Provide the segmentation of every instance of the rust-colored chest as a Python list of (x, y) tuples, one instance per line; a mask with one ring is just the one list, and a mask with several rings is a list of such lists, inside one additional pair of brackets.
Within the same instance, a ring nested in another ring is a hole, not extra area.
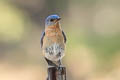
[(46, 47), (51, 45), (55, 43), (60, 44), (62, 46), (64, 46), (64, 37), (63, 37), (61, 29), (58, 27), (53, 27), (55, 26), (51, 27), (45, 29), (45, 34), (43, 42), (44, 40), (43, 45), (43, 47)]

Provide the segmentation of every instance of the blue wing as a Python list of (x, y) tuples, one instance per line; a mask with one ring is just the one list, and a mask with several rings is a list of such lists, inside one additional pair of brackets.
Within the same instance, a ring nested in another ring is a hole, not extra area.
[(63, 30), (62, 32), (64, 39), (64, 43), (66, 43), (67, 39), (65, 34)]
[(44, 33), (43, 31), (40, 39), (40, 45), (42, 49), (43, 43), (43, 39), (45, 35), (45, 31)]

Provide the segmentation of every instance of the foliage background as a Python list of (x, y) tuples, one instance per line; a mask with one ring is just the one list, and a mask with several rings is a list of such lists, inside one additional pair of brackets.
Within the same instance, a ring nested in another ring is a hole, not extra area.
[(51, 14), (57, 14), (61, 16), (62, 17), (61, 24), (67, 36), (67, 40), (66, 55), (63, 60), (64, 65), (67, 67), (67, 76), (68, 80), (120, 80), (120, 44), (120, 0), (0, 0), (0, 80), (45, 80), (47, 76), (47, 65), (42, 55), (40, 47), (40, 37), (41, 33), (44, 29), (44, 21), (46, 17), (47, 16)]

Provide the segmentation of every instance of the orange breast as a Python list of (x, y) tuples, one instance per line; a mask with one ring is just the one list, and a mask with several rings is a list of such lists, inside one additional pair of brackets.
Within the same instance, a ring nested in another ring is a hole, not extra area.
[(43, 42), (43, 47), (46, 47), (51, 45), (55, 43), (57, 43), (61, 45), (62, 46), (64, 46), (64, 37), (63, 37), (61, 29), (57, 27), (58, 28), (52, 28), (54, 27), (50, 28), (47, 28), (45, 31), (45, 36)]

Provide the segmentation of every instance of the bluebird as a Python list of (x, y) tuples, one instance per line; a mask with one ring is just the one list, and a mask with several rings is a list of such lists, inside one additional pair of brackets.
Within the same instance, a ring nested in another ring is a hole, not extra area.
[(51, 15), (46, 18), (45, 23), (45, 29), (42, 34), (40, 42), (41, 43), (41, 47), (43, 52), (43, 54), (44, 55), (46, 62), (47, 60), (48, 66), (53, 66), (58, 67), (62, 65), (61, 63), (61, 59), (63, 58), (65, 50), (66, 38), (66, 36), (63, 30), (61, 29), (60, 22), (61, 19), (58, 15), (54, 14), (55, 15)]

